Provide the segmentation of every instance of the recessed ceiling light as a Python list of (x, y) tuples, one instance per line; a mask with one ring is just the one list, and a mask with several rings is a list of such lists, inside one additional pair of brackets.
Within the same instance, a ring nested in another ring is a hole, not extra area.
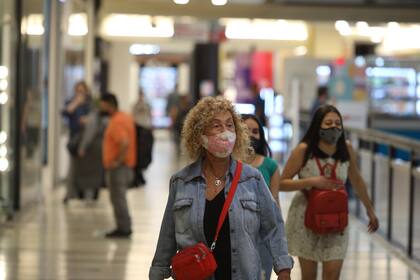
[(183, 4), (188, 4), (189, 2), (189, 0), (174, 0), (174, 3), (176, 4), (185, 5)]
[(212, 4), (216, 6), (221, 6), (226, 5), (228, 1), (226, 0), (212, 0)]

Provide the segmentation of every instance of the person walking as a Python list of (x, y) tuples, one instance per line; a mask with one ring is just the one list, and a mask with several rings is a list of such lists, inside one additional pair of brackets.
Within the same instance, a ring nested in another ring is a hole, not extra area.
[[(307, 208), (309, 196), (306, 195), (312, 188), (341, 191), (348, 177), (353, 188), (366, 209), (369, 220), (368, 231), (373, 233), (379, 228), (379, 223), (368, 195), (366, 185), (358, 170), (356, 155), (350, 143), (345, 138), (342, 117), (339, 111), (333, 105), (325, 105), (318, 108), (313, 117), (309, 128), (300, 143), (293, 151), (285, 166), (280, 179), (280, 191), (297, 191), (290, 206), (286, 224), (286, 231), (290, 254), (299, 258), (303, 280), (317, 280), (317, 270), (318, 262), (322, 262), (322, 276), (324, 280), (339, 280), (340, 274), (348, 245), (349, 234), (348, 226), (341, 232), (320, 234), (306, 227), (305, 214)], [(299, 179), (293, 179), (297, 174)], [(343, 206), (347, 208), (347, 202)], [(335, 203), (332, 200), (329, 204)]]
[(329, 94), (328, 87), (324, 86), (319, 86), (317, 89), (317, 95), (312, 104), (311, 106), (310, 113), (312, 118), (315, 113), (316, 111), (319, 107), (327, 104), (329, 98)]
[(129, 115), (118, 110), (118, 102), (116, 96), (110, 93), (106, 93), (101, 96), (100, 105), (102, 113), (109, 115), (109, 122), (104, 134), (103, 151), (103, 164), (106, 171), (106, 183), (109, 188), (111, 203), (113, 207), (114, 216), (116, 223), (116, 228), (105, 235), (108, 238), (128, 238), (132, 233), (131, 219), (129, 213), (126, 196), (126, 192), (133, 179), (133, 169), (136, 164), (136, 137), (135, 124), (133, 118)]
[(140, 88), (137, 102), (133, 105), (132, 114), (134, 118), (136, 126), (137, 150), (137, 162), (134, 171), (135, 175), (134, 176), (133, 187), (142, 186), (146, 184), (146, 181), (143, 174), (144, 169), (146, 169), (152, 160), (152, 154), (154, 139), (152, 129), (152, 118), (150, 105), (148, 103), (145, 98), (143, 91)]
[[(194, 162), (171, 177), (168, 199), (162, 223), (156, 250), (149, 273), (149, 280), (161, 280), (171, 276), (171, 259), (180, 250), (202, 243), (209, 247), (216, 238), (216, 230), (219, 217), (230, 190), (236, 168), (242, 164), (237, 161), (246, 156), (249, 145), (249, 137), (245, 126), (230, 101), (221, 97), (205, 97), (189, 112), (185, 120), (182, 132), (182, 142), (189, 156)], [(260, 172), (247, 164), (243, 165), (236, 191), (225, 219), (221, 227), (213, 252), (218, 267), (209, 279), (222, 280), (259, 279), (261, 272), (261, 260), (258, 253), (258, 240), (264, 241), (270, 253), (278, 279), (290, 280), (290, 272), (293, 266), (293, 259), (288, 255), (282, 216), (271, 195)]]
[(96, 106), (87, 116), (85, 125), (83, 129), (81, 140), (78, 149), (78, 164), (74, 166), (74, 173), (78, 175), (74, 179), (74, 184), (78, 193), (82, 193), (84, 198), (89, 200), (98, 200), (100, 188), (103, 187), (104, 179), (103, 181), (104, 175), (102, 160), (102, 148), (104, 132), (106, 127), (106, 118), (101, 116), (99, 110)]
[[(249, 114), (243, 114), (242, 118), (247, 126), (250, 139), (251, 146), (253, 150), (247, 160), (249, 164), (260, 171), (266, 183), (270, 190), (273, 197), (280, 209), (279, 198), (278, 194), (279, 190), (280, 174), (277, 162), (271, 158), (271, 150), (265, 138), (263, 127), (257, 116)], [(273, 267), (273, 263), (269, 251), (266, 247), (263, 242), (260, 242), (259, 247), (259, 251), (262, 263), (262, 273), (261, 280), (270, 280)]]

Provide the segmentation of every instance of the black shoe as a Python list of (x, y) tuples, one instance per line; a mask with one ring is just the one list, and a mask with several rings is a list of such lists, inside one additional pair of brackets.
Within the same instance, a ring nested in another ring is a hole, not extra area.
[(132, 231), (131, 230), (127, 231), (123, 231), (116, 229), (114, 230), (109, 232), (105, 234), (105, 237), (108, 238), (130, 238)]

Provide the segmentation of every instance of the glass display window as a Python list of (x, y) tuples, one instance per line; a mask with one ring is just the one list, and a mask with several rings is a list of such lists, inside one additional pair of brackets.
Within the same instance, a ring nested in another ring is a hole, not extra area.
[(382, 113), (391, 115), (408, 116), (416, 116), (420, 113), (417, 109), (417, 103), (420, 97), (419, 90), (419, 80), (416, 61), (391, 61), (383, 60), (382, 65), (377, 65), (377, 58), (366, 69), (366, 82), (370, 97), (370, 104), (371, 110), (375, 113)]
[(13, 134), (14, 110), (12, 106), (15, 98), (14, 85), (15, 79), (14, 75), (15, 71), (15, 58), (14, 45), (16, 42), (16, 25), (14, 21), (14, 10), (15, 0), (4, 0), (0, 2), (0, 219), (3, 220), (9, 216), (13, 210), (13, 200), (12, 177), (14, 166), (13, 155), (14, 157), (13, 143), (14, 139)]

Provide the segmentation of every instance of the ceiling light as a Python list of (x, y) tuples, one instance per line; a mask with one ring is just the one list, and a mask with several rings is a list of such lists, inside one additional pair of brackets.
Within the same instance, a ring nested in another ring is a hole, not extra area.
[(298, 48), (297, 46), (294, 50), (294, 54), (297, 56), (303, 56), (307, 54), (307, 48), (304, 46), (299, 46)]
[(383, 58), (381, 57), (377, 57), (375, 60), (375, 64), (380, 67), (383, 67), (385, 62)]
[(339, 20), (335, 22), (335, 26), (336, 30), (339, 30), (343, 28), (348, 28), (350, 27), (347, 21), (341, 20)]
[(174, 3), (176, 4), (185, 5), (183, 4), (188, 4), (189, 2), (189, 0), (174, 0)]
[(212, 0), (212, 4), (216, 6), (221, 6), (226, 5), (228, 1), (226, 0)]
[(9, 162), (8, 161), (6, 158), (0, 158), (0, 171), (3, 172), (7, 170), (9, 166)]
[(6, 92), (2, 92), (1, 94), (0, 92), (0, 104), (3, 105), (7, 103), (8, 99), (8, 94)]
[(130, 46), (129, 50), (132, 55), (152, 55), (157, 54), (160, 52), (160, 48), (158, 45), (142, 44), (134, 44)]
[(355, 64), (357, 67), (361, 67), (360, 68), (365, 66), (366, 64), (366, 59), (362, 56), (357, 56), (355, 59)]
[(387, 26), (389, 27), (387, 28), (399, 28), (400, 26), (398, 22), (388, 22)]
[(331, 74), (331, 68), (329, 66), (325, 65), (321, 65), (316, 68), (316, 72), (318, 76), (330, 76)]
[(8, 148), (4, 145), (0, 147), (0, 157), (6, 157), (8, 152), (7, 149)]
[(8, 68), (5, 66), (0, 66), (0, 79), (6, 79), (8, 75)]
[(335, 26), (336, 30), (340, 33), (340, 35), (344, 36), (348, 36), (352, 34), (352, 30), (348, 22), (343, 20), (339, 20), (335, 22)]
[(8, 137), (6, 132), (2, 131), (0, 133), (0, 144), (4, 144), (7, 140)]
[(384, 36), (383, 43), (381, 46), (383, 52), (389, 54), (396, 52), (410, 50), (420, 50), (420, 27), (414, 26), (401, 26), (399, 27), (388, 28), (388, 29)]
[(44, 33), (43, 19), (43, 15), (41, 14), (31, 14), (26, 17), (23, 18), (21, 28), (21, 33), (24, 34), (36, 36), (43, 35)]
[(0, 91), (5, 91), (8, 87), (8, 81), (4, 79), (3, 79), (1, 80), (0, 81)]
[(78, 13), (80, 14), (73, 14), (69, 16), (68, 23), (69, 21), (68, 28), (68, 34), (71, 36), (84, 36), (88, 34), (87, 17), (87, 15), (83, 13)]
[(382, 37), (373, 37), (375, 36), (371, 37), (371, 41), (372, 43), (376, 43), (377, 44), (382, 42)]
[(101, 33), (106, 36), (125, 37), (154, 37), (169, 38), (174, 36), (174, 26), (173, 19), (169, 17), (159, 17), (161, 16), (152, 17), (144, 15), (111, 14), (104, 19), (101, 28)]
[[(308, 36), (306, 24), (302, 21), (294, 21), (280, 22), (280, 23), (276, 20), (256, 19), (255, 20), (243, 19), (226, 19), (226, 27), (225, 34), (228, 39), (238, 39), (261, 40), (281, 40), (304, 41), (306, 40)], [(281, 27), (279, 27), (279, 23)]]
[(356, 28), (361, 29), (365, 29), (369, 27), (368, 23), (364, 21), (358, 21), (356, 24)]
[(282, 19), (278, 19), (277, 22), (279, 25), (286, 25), (287, 24), (287, 20)]

